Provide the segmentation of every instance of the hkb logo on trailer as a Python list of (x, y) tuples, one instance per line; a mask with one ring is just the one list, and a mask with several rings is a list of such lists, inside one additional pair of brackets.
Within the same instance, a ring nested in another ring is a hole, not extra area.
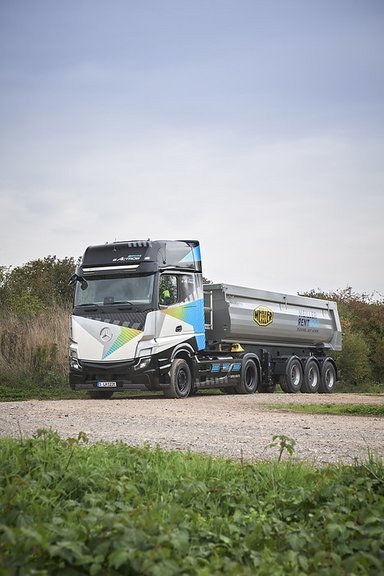
[(258, 306), (254, 311), (253, 316), (254, 321), (260, 326), (264, 327), (267, 326), (273, 322), (273, 311), (266, 307), (262, 306)]

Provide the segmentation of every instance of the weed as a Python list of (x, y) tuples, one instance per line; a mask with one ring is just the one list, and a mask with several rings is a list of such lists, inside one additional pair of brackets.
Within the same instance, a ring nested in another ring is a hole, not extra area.
[(266, 447), (270, 448), (279, 447), (279, 452), (278, 461), (279, 463), (285, 450), (291, 457), (295, 451), (295, 440), (285, 435), (273, 435), (271, 443)]

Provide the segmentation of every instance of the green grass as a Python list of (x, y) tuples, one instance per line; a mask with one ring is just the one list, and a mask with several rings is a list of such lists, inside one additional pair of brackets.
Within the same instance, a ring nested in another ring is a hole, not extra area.
[(337, 404), (339, 405), (331, 404), (296, 404), (292, 403), (286, 404), (280, 403), (282, 404), (270, 404), (266, 405), (267, 408), (277, 410), (292, 411), (301, 413), (320, 414), (341, 415), (364, 416), (384, 417), (384, 405), (376, 404)]
[(176, 576), (181, 574), (202, 576), (221, 575), (299, 575), (382, 574), (384, 554), (384, 464), (369, 454), (366, 462), (352, 466), (331, 466), (319, 469), (290, 460), (283, 462), (240, 463), (193, 454), (130, 447), (122, 443), (99, 443), (89, 446), (83, 433), (64, 441), (55, 432), (42, 430), (32, 438), (0, 440), (0, 575), (128, 575)]
[(69, 387), (45, 388), (41, 386), (30, 384), (23, 386), (23, 384), (13, 387), (0, 384), (0, 402), (14, 401), (35, 400), (59, 400), (66, 399), (85, 398), (85, 394), (81, 392), (77, 393), (73, 392)]
[[(47, 382), (38, 383), (27, 377), (23, 377), (18, 380), (14, 379), (10, 380), (6, 378), (1, 379), (0, 374), (0, 402), (34, 400), (55, 400), (78, 399), (88, 399), (89, 397), (85, 391), (73, 391), (70, 387), (67, 378), (62, 378), (52, 382), (46, 383)], [(154, 392), (134, 390), (129, 391), (116, 392), (113, 398), (125, 398), (134, 396), (153, 395), (158, 395), (162, 396), (162, 392)]]
[(0, 374), (0, 402), (32, 400), (52, 400), (84, 398), (86, 397), (84, 392), (75, 392), (70, 389), (67, 378), (63, 377), (45, 381), (37, 381), (28, 376), (22, 376), (18, 378), (6, 376)]

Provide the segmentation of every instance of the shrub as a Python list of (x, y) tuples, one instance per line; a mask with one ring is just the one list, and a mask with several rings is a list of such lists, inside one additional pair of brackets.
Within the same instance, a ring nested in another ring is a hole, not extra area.
[(343, 351), (334, 355), (342, 372), (343, 382), (358, 386), (372, 378), (377, 383), (384, 383), (384, 300), (375, 299), (372, 295), (354, 293), (351, 288), (347, 288), (331, 293), (313, 290), (304, 294), (311, 297), (335, 301), (337, 302), (343, 333)]
[(338, 355), (337, 362), (341, 377), (343, 381), (347, 381), (348, 384), (355, 386), (361, 385), (364, 382), (371, 379), (372, 373), (369, 357), (369, 348), (363, 336), (358, 333), (348, 332), (344, 334), (343, 341), (343, 351)]

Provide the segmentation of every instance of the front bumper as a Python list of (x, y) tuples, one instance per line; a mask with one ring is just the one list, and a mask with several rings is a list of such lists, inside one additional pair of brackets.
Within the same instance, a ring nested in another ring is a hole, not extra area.
[(71, 388), (75, 390), (99, 390), (106, 389), (99, 386), (99, 382), (115, 382), (117, 386), (108, 388), (108, 390), (149, 389), (161, 389), (158, 380), (158, 370), (157, 361), (151, 356), (128, 361), (118, 362), (94, 362), (81, 360), (77, 360), (70, 366), (69, 375), (69, 383)]

